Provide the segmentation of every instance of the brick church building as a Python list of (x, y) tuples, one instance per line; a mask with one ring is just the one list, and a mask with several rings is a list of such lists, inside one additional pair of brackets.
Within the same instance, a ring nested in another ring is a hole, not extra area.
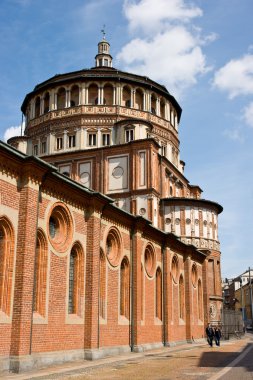
[(26, 123), (24, 135), (9, 139), (8, 144), (0, 142), (0, 372), (8, 370), (18, 372), (55, 363), (83, 358), (92, 359), (128, 351), (138, 352), (155, 347), (167, 346), (204, 339), (206, 323), (219, 324), (222, 303), (220, 268), (220, 247), (218, 239), (218, 215), (223, 208), (213, 201), (202, 199), (200, 187), (190, 184), (184, 175), (184, 162), (180, 160), (178, 131), (182, 108), (165, 87), (144, 76), (127, 73), (113, 68), (109, 44), (104, 37), (98, 45), (98, 53), (95, 58), (95, 67), (65, 74), (57, 75), (38, 85), (25, 98), (21, 107)]

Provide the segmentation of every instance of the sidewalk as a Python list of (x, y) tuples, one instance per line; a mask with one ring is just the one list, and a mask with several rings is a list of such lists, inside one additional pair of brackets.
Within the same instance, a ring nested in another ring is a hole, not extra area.
[[(209, 348), (206, 341), (199, 343), (185, 344), (172, 347), (164, 347), (139, 353), (130, 353), (119, 355), (112, 357), (108, 357), (94, 361), (82, 360), (55, 365), (42, 369), (20, 374), (7, 373), (1, 378), (8, 380), (28, 380), (34, 379), (38, 380), (63, 378), (69, 376), (81, 374), (90, 369), (107, 367), (116, 363), (119, 364), (128, 361), (134, 362), (149, 356), (163, 355), (192, 350), (201, 347), (205, 349)], [(225, 341), (221, 341), (221, 346), (224, 346), (233, 344), (234, 349), (239, 352), (246, 346), (249, 341), (251, 341), (252, 335), (247, 334), (241, 339), (236, 339)], [(214, 347), (209, 350), (215, 350), (221, 347)]]

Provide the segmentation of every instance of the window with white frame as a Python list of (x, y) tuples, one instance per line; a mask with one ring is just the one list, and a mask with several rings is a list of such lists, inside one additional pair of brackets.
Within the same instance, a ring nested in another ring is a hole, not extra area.
[(97, 144), (97, 134), (95, 133), (89, 133), (88, 136), (88, 146), (96, 146)]
[(109, 146), (110, 144), (110, 133), (103, 133), (102, 136), (102, 145), (105, 146)]
[(126, 142), (129, 142), (134, 140), (134, 129), (127, 129), (125, 132), (125, 138)]
[(161, 145), (161, 154), (162, 156), (166, 156), (167, 151), (166, 146), (167, 145)]
[(76, 145), (76, 136), (74, 135), (69, 135), (68, 138), (68, 144), (69, 148), (75, 147)]
[(36, 156), (38, 155), (38, 146), (36, 143), (33, 147), (33, 155)]
[(46, 141), (43, 141), (41, 144), (41, 153), (44, 154), (46, 153), (47, 149), (46, 145)]
[(63, 147), (63, 137), (57, 137), (56, 140), (56, 148), (57, 150), (61, 150)]

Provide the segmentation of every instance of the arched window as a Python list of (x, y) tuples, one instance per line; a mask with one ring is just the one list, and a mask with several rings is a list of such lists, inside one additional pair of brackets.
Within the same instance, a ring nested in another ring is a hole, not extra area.
[(40, 115), (40, 103), (41, 105), (40, 97), (37, 97), (35, 101), (35, 118), (39, 117)]
[(179, 317), (182, 319), (184, 319), (185, 313), (185, 297), (184, 282), (183, 277), (181, 274), (179, 281)]
[(203, 319), (203, 301), (202, 286), (200, 278), (198, 281), (198, 319), (201, 320)]
[(49, 111), (49, 106), (50, 96), (48, 92), (47, 92), (44, 97), (44, 113), (50, 112)]
[(0, 218), (0, 311), (6, 314), (6, 315), (10, 315), (11, 307), (11, 298), (13, 278), (14, 253), (13, 236), (13, 230), (9, 222), (4, 218)]
[(141, 90), (137, 89), (135, 95), (135, 104), (134, 106), (136, 109), (143, 110), (143, 92)]
[(125, 317), (125, 318), (129, 319), (129, 268), (129, 263), (128, 258), (124, 257), (121, 263), (120, 272), (120, 315)]
[(127, 86), (126, 85), (123, 89), (122, 100), (122, 105), (126, 107), (131, 107), (131, 91), (129, 87)]
[(82, 317), (83, 311), (84, 284), (84, 257), (82, 249), (80, 245), (76, 243), (71, 250), (70, 254), (69, 269), (69, 282), (68, 305), (68, 314), (75, 314)]
[(35, 264), (34, 289), (33, 311), (36, 312), (42, 316), (46, 317), (46, 301), (47, 279), (48, 255), (47, 243), (44, 234), (41, 230), (38, 230), (37, 236)]
[(161, 270), (158, 266), (156, 273), (156, 318), (159, 318), (157, 319), (162, 320), (162, 275)]
[(208, 283), (209, 293), (210, 295), (214, 295), (215, 293), (215, 282), (214, 265), (214, 261), (215, 260), (211, 259), (209, 260), (208, 261)]
[(79, 105), (79, 87), (76, 85), (74, 85), (71, 89), (70, 102), (70, 106), (73, 107)]
[(94, 84), (93, 84), (89, 86), (88, 91), (88, 103), (92, 105), (98, 104), (98, 86)]
[(161, 100), (160, 105), (160, 116), (163, 118), (165, 118), (165, 104), (164, 100)]
[(110, 85), (105, 85), (104, 88), (104, 100), (103, 104), (108, 105), (113, 105), (113, 87)]
[(100, 278), (99, 305), (99, 314), (101, 318), (105, 319), (106, 317), (106, 262), (104, 254), (101, 250), (100, 252)]
[(156, 98), (153, 94), (151, 97), (151, 113), (156, 114)]
[(57, 110), (60, 110), (65, 108), (66, 102), (66, 92), (65, 88), (61, 88), (58, 90), (57, 97)]

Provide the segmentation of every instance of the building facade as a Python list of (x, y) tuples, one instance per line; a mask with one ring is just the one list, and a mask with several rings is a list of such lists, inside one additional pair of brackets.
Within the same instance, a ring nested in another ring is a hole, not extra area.
[(146, 77), (126, 73), (113, 68), (109, 44), (104, 38), (99, 44), (94, 68), (56, 76), (38, 85), (25, 98), (21, 108), (26, 120), (25, 134), (0, 145), (1, 190), (0, 207), (0, 366), (4, 370), (20, 371), (54, 362), (82, 357), (92, 359), (113, 353), (144, 350), (148, 348), (181, 343), (203, 338), (206, 323), (219, 324), (222, 302), (220, 268), (220, 249), (218, 237), (218, 214), (223, 210), (219, 204), (201, 198), (201, 187), (191, 185), (184, 175), (184, 162), (180, 160), (178, 131), (181, 113), (181, 107), (166, 88)]

